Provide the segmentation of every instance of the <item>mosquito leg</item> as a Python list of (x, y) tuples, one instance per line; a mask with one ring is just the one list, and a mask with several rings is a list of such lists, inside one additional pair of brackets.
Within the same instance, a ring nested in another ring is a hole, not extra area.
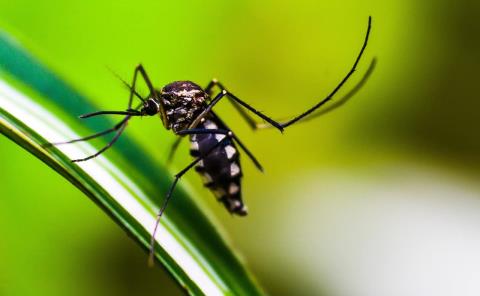
[(373, 58), (371, 62), (369, 67), (362, 78), (356, 85), (355, 87), (350, 90), (350, 91), (339, 100), (325, 108), (322, 109), (308, 117), (304, 117), (301, 121), (307, 121), (316, 118), (332, 111), (343, 105), (359, 91), (364, 85), (372, 73), (375, 67), (377, 62), (377, 58)]
[(116, 131), (120, 128), (133, 116), (141, 116), (136, 110), (139, 106), (137, 108), (127, 112), (121, 111), (105, 111), (95, 112), (87, 114), (82, 115), (81, 118), (86, 118), (95, 116), (103, 114), (128, 114), (112, 128), (81, 138), (63, 142), (48, 143), (42, 145), (44, 148), (58, 145), (69, 144), (77, 142), (84, 141), (96, 138), (110, 133)]
[(153, 232), (151, 237), (150, 248), (149, 263), (152, 267), (154, 260), (154, 255), (155, 235), (161, 218), (172, 196), (172, 194), (180, 178), (194, 166), (205, 157), (210, 154), (213, 150), (221, 145), (227, 138), (226, 136), (225, 138), (218, 142), (214, 145), (205, 153), (197, 158), (186, 167), (174, 176), (174, 180), (170, 187), (168, 191), (165, 199), (162, 206), (158, 212)]
[[(240, 107), (243, 107), (249, 110), (266, 121), (271, 125), (281, 131), (285, 128), (301, 120), (313, 112), (332, 99), (333, 97), (338, 91), (347, 81), (353, 73), (354, 73), (367, 45), (371, 29), (371, 17), (369, 17), (367, 30), (363, 45), (352, 67), (348, 73), (329, 95), (311, 108), (290, 120), (283, 123), (280, 123), (264, 115), (229, 92), (228, 96), (236, 109), (253, 130), (260, 128), (271, 127), (257, 123), (256, 121)], [(223, 85), (215, 79), (213, 79), (206, 88), (206, 93), (211, 93), (213, 87), (217, 86), (223, 90), (225, 90)], [(326, 112), (330, 111), (339, 106), (335, 106)]]
[(119, 77), (117, 76), (130, 90), (130, 94), (129, 98), (127, 111), (98, 111), (86, 114), (80, 115), (80, 118), (84, 119), (101, 115), (126, 115), (124, 119), (118, 123), (112, 128), (94, 134), (89, 136), (69, 141), (64, 142), (52, 143), (48, 143), (44, 145), (46, 147), (54, 145), (68, 144), (93, 139), (105, 135), (114, 131), (118, 131), (114, 137), (108, 144), (95, 154), (86, 158), (73, 160), (73, 162), (85, 161), (95, 157), (102, 153), (113, 145), (121, 134), (125, 128), (127, 124), (129, 119), (133, 116), (143, 116), (143, 114), (138, 110), (143, 104), (138, 105), (136, 108), (132, 109), (133, 95), (137, 96), (144, 103), (144, 99), (136, 92), (135, 87), (136, 82), (137, 78), (137, 73), (140, 72), (149, 87), (150, 91), (154, 93), (153, 87), (142, 65), (140, 63), (135, 69), (132, 84), (131, 86)]
[(130, 117), (128, 116), (124, 119), (125, 121), (118, 129), (118, 130), (115, 135), (109, 143), (97, 152), (96, 153), (85, 158), (72, 160), (72, 162), (79, 162), (88, 160), (96, 157), (107, 150), (108, 149), (116, 142), (124, 130), (127, 124)]
[(328, 96), (312, 107), (305, 112), (286, 122), (282, 124), (282, 127), (287, 127), (293, 124), (310, 114), (330, 100), (337, 92), (347, 81), (354, 72), (362, 56), (367, 45), (370, 33), (371, 27), (371, 17), (369, 17), (367, 30), (363, 45), (351, 69), (338, 85), (334, 89)]
[[(219, 86), (222, 90), (220, 94), (226, 95), (233, 104), (236, 109), (240, 114), (254, 130), (256, 127), (257, 123), (241, 108), (242, 106), (252, 112), (256, 115), (263, 119), (278, 129), (283, 133), (283, 127), (277, 122), (259, 111), (255, 110), (253, 107), (246, 103), (241, 100), (233, 94), (225, 89), (223, 85), (215, 79), (213, 79), (206, 88), (206, 93), (210, 94), (214, 86)], [(213, 99), (212, 103), (215, 101)]]
[(134, 109), (131, 109), (127, 111), (98, 111), (81, 115), (79, 117), (82, 119), (93, 117), (100, 115), (119, 115), (138, 116), (142, 116), (141, 112), (138, 111)]
[[(258, 127), (258, 123), (240, 106), (237, 102), (233, 100), (229, 97), (229, 101), (233, 106), (236, 110), (247, 123), (250, 127), (251, 129), (256, 130)], [(222, 91), (226, 89), (221, 82), (214, 78), (210, 82), (205, 89), (206, 93), (211, 96), (213, 88), (216, 86)], [(270, 125), (267, 126), (271, 127)]]
[[(151, 82), (149, 78), (144, 69), (142, 64), (138, 64), (135, 68), (131, 86), (130, 89), (129, 101), (128, 105), (128, 109), (130, 109), (132, 105), (133, 96), (136, 91), (136, 87), (137, 75), (140, 71), (149, 89), (150, 93), (154, 94), (154, 90)], [(144, 102), (144, 100), (142, 97), (142, 102)]]
[(126, 116), (124, 119), (119, 122), (112, 128), (93, 134), (92, 135), (81, 138), (63, 142), (48, 143), (43, 146), (47, 147), (60, 145), (73, 143), (82, 141), (86, 141), (92, 139), (108, 134), (119, 129), (124, 124), (129, 120)]
[[(342, 106), (348, 102), (352, 97), (356, 95), (365, 84), (368, 80), (376, 66), (377, 60), (375, 57), (371, 62), (369, 67), (365, 73), (360, 81), (346, 94), (343, 97), (327, 107), (322, 109), (318, 109), (318, 112), (313, 113), (306, 117), (302, 118), (299, 122), (304, 122), (312, 120), (316, 118), (324, 115)], [(272, 126), (268, 124), (264, 123), (256, 123), (256, 128), (261, 129), (271, 128)], [(288, 120), (281, 120), (281, 122), (285, 122)]]
[[(110, 70), (130, 91), (128, 104), (127, 111), (101, 111), (85, 114), (80, 116), (80, 118), (87, 118), (92, 117), (97, 115), (108, 114), (115, 114), (132, 115), (136, 115), (132, 113), (139, 113), (136, 111), (141, 105), (137, 106), (136, 108), (132, 109), (133, 98), (134, 94), (139, 100), (141, 100), (143, 104), (146, 101), (141, 96), (135, 89), (137, 78), (137, 73), (144, 67), (140, 64), (135, 68), (131, 86), (118, 75), (111, 70)], [(147, 77), (145, 81), (147, 81), (148, 77), (143, 69), (144, 77)], [(148, 80), (147, 85), (151, 86), (150, 80)]]
[[(232, 133), (232, 137), (237, 143), (240, 147), (247, 155), (258, 169), (262, 172), (263, 172), (263, 167), (255, 157), (252, 152), (249, 151), (249, 150), (240, 140), (234, 133)], [(211, 113), (218, 122), (222, 124), (220, 125), (226, 126), (226, 125), (215, 112), (212, 111)]]
[(218, 80), (212, 79), (208, 85), (205, 90), (207, 94), (211, 94), (213, 86), (218, 86), (221, 90), (221, 94), (226, 94), (229, 100), (244, 119), (249, 124), (252, 129), (256, 129), (257, 124), (253, 118), (249, 116), (247, 112), (241, 108), (242, 106), (255, 114), (261, 118), (268, 122), (273, 126), (283, 132), (283, 127), (277, 122), (259, 111), (256, 110), (251, 106), (244, 102), (228, 91), (225, 88)]
[(87, 118), (100, 115), (112, 114), (121, 115), (141, 116), (142, 115), (137, 109), (143, 105), (141, 104), (136, 107), (137, 108), (132, 109), (133, 97), (134, 95), (138, 98), (144, 103), (145, 101), (136, 91), (136, 86), (137, 76), (139, 72), (140, 72), (152, 95), (157, 95), (150, 80), (143, 66), (140, 64), (135, 67), (135, 68), (131, 86), (126, 82), (118, 76), (117, 76), (130, 90), (127, 111), (99, 111), (82, 115), (81, 114), (80, 118)]
[[(160, 100), (159, 96), (158, 98), (158, 93), (153, 86), (153, 85), (142, 64), (140, 64), (136, 67), (134, 75), (135, 77), (138, 71), (142, 76), (149, 89), (151, 95), (157, 99), (158, 100)], [(162, 118), (166, 118), (166, 115), (163, 104), (159, 104), (161, 116)]]
[(241, 148), (247, 155), (249, 157), (256, 167), (256, 168), (262, 172), (263, 172), (263, 168), (262, 166), (252, 153), (253, 152), (250, 152), (248, 148), (241, 142), (239, 138), (234, 135), (232, 135), (233, 138)]
[(200, 123), (201, 119), (205, 117), (220, 100), (228, 94), (229, 93), (225, 90), (221, 90), (223, 91), (217, 95), (208, 105), (192, 122), (189, 126), (189, 129), (194, 128)]
[(139, 70), (138, 69), (139, 66), (142, 66), (140, 65), (135, 68), (131, 86), (130, 91), (128, 105), (128, 109), (130, 109), (132, 105), (134, 91), (136, 91), (136, 86), (137, 74)]
[[(251, 106), (241, 100), (234, 95), (223, 88), (221, 92), (216, 97), (209, 105), (209, 107), (198, 116), (195, 120), (189, 127), (195, 127), (201, 119), (212, 109), (214, 104), (216, 104), (219, 100), (225, 96), (247, 109), (266, 121), (278, 129), (283, 133), (283, 127), (277, 122), (259, 111), (256, 110)], [(256, 125), (255, 121), (246, 114), (246, 112), (240, 108), (242, 107), (234, 105), (235, 107), (246, 120), (252, 127)], [(206, 90), (210, 92), (214, 85), (218, 85), (223, 87), (218, 81), (212, 80), (208, 86)], [(203, 113), (205, 115), (201, 116)]]
[(241, 100), (233, 94), (229, 92), (228, 91), (227, 96), (230, 98), (234, 100), (234, 101), (250, 111), (259, 117), (263, 119), (279, 130), (281, 132), (283, 132), (284, 128), (280, 123), (265, 115), (259, 111), (258, 111), (248, 104)]
[(215, 78), (213, 78), (209, 83), (205, 89), (205, 92), (210, 96), (212, 95), (212, 91), (213, 87), (217, 86), (222, 90), (226, 88)]

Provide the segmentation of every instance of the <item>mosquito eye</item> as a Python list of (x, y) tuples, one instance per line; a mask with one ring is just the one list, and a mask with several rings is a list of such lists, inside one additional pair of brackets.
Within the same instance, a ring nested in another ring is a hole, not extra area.
[(157, 112), (158, 114), (159, 108), (158, 103), (157, 103), (153, 100), (148, 100), (145, 105), (144, 108), (146, 114), (149, 115), (155, 115)]

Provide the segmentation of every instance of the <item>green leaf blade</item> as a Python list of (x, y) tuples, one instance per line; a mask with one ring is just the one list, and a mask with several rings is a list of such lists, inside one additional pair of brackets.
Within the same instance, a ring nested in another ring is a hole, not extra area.
[[(122, 135), (114, 150), (122, 159), (131, 161), (113, 162), (103, 155), (90, 161), (74, 164), (70, 159), (88, 155), (97, 150), (87, 142), (71, 145), (63, 145), (44, 150), (41, 145), (48, 142), (73, 139), (81, 137), (52, 112), (43, 107), (52, 105), (56, 109), (73, 116), (95, 110), (88, 100), (66, 84), (53, 73), (44, 67), (13, 41), (1, 33), (0, 43), (0, 129), (2, 133), (36, 156), (63, 176), (93, 200), (142, 246), (148, 248), (149, 241), (159, 203), (163, 198), (172, 178), (170, 173), (163, 167), (158, 165), (142, 148), (126, 135)], [(180, 185), (176, 190), (174, 199), (163, 218), (156, 237), (157, 243), (155, 255), (183, 287), (191, 294), (220, 295), (259, 295), (263, 293), (249, 273), (220, 234), (217, 228), (194, 200)], [(111, 122), (105, 118), (84, 121), (88, 128), (98, 131), (112, 126)]]

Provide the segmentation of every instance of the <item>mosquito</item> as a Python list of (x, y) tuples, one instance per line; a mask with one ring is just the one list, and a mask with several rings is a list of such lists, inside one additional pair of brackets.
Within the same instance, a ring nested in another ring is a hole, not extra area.
[[(240, 150), (244, 152), (257, 168), (263, 172), (262, 166), (251, 152), (213, 110), (214, 106), (225, 98), (230, 101), (249, 126), (254, 130), (265, 128), (275, 128), (283, 133), (284, 129), (300, 121), (306, 121), (331, 111), (341, 106), (361, 88), (374, 68), (376, 60), (374, 59), (362, 80), (346, 95), (341, 99), (323, 109), (319, 109), (333, 98), (340, 88), (344, 85), (354, 72), (366, 48), (371, 30), (371, 17), (369, 17), (366, 35), (359, 53), (349, 71), (331, 93), (312, 107), (294, 118), (283, 122), (275, 120), (259, 111), (226, 89), (222, 83), (213, 78), (205, 89), (192, 81), (176, 81), (169, 84), (160, 89), (154, 87), (144, 67), (140, 63), (135, 69), (131, 85), (123, 81), (130, 91), (127, 110), (123, 111), (99, 111), (83, 115), (79, 118), (88, 118), (101, 115), (124, 115), (123, 119), (111, 128), (89, 136), (65, 142), (51, 143), (51, 145), (67, 144), (93, 139), (111, 133), (116, 133), (109, 143), (94, 154), (84, 158), (71, 160), (75, 162), (86, 161), (96, 157), (111, 147), (119, 138), (132, 118), (142, 116), (159, 116), (164, 127), (168, 130), (172, 130), (178, 137), (171, 149), (168, 159), (172, 158), (182, 138), (188, 135), (190, 139), (190, 153), (194, 160), (182, 170), (176, 174), (157, 215), (155, 226), (152, 232), (150, 247), (150, 262), (153, 262), (155, 235), (161, 218), (171, 198), (177, 183), (184, 174), (193, 168), (200, 174), (206, 187), (210, 189), (217, 199), (232, 214), (243, 216), (247, 215), (247, 208), (242, 200), (241, 185), (242, 171), (240, 163)], [(148, 97), (142, 97), (136, 90), (136, 84), (139, 73), (150, 91)], [(136, 107), (132, 107), (134, 96), (141, 101)], [(249, 112), (265, 121), (259, 124)], [(220, 89), (218, 93), (214, 96), (214, 88)]]

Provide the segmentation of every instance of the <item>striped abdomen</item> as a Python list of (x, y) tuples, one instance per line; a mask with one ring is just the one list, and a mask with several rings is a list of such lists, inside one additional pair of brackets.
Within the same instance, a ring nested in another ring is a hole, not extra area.
[[(196, 165), (195, 169), (201, 176), (205, 186), (211, 190), (218, 200), (222, 202), (229, 212), (243, 216), (247, 214), (247, 210), (243, 203), (241, 196), (241, 181), (242, 173), (239, 158), (239, 154), (235, 145), (231, 139), (227, 138), (217, 147), (206, 156)], [(190, 136), (191, 147), (190, 152), (192, 156), (197, 157), (208, 152), (213, 146), (226, 137), (224, 134), (198, 134)], [(214, 118), (208, 118), (197, 126), (197, 128), (214, 129), (226, 129), (221, 122), (217, 122)]]

